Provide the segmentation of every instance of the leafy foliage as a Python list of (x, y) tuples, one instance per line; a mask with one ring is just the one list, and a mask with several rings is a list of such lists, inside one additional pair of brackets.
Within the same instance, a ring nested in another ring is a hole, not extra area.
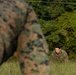
[(38, 18), (40, 18), (44, 20), (48, 20), (55, 19), (61, 15), (63, 13), (67, 11), (70, 11), (68, 12), (75, 10), (76, 8), (76, 0), (46, 0), (48, 1), (44, 0), (28, 0), (30, 1), (26, 0), (28, 3), (31, 3), (35, 10), (38, 16)]
[[(43, 23), (43, 20), (40, 20), (41, 24), (42, 24), (42, 28), (45, 36), (46, 36), (47, 42), (48, 40), (50, 50), (53, 50), (57, 45), (66, 50), (69, 54), (70, 55), (72, 56), (69, 58), (73, 57), (74, 58), (76, 51), (76, 11), (72, 11), (74, 12), (66, 12), (56, 19), (51, 21), (45, 21), (47, 22), (44, 21)], [(74, 56), (71, 55), (72, 52)]]
[(76, 0), (46, 0), (48, 1), (44, 0), (25, 0), (29, 3), (33, 5), (31, 6), (33, 6), (35, 11), (36, 11), (37, 17), (38, 15), (39, 21), (40, 23), (44, 34), (49, 45), (50, 52), (52, 52), (56, 46), (57, 45), (61, 47), (61, 48), (66, 50), (68, 53), (70, 58), (76, 58)]

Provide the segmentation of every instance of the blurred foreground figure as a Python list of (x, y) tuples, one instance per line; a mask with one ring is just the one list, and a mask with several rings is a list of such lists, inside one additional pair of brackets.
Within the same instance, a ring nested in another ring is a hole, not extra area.
[(21, 69), (22, 75), (49, 75), (50, 68), (49, 67), (49, 62), (48, 51), (48, 47), (44, 37), (41, 30), (39, 23), (38, 23), (36, 15), (32, 7), (26, 3), (25, 4), (24, 0), (0, 0), (0, 64), (1, 64), (5, 61), (11, 56), (12, 56), (16, 49), (18, 51), (18, 55), (20, 63), (20, 67)]
[(68, 62), (68, 56), (65, 50), (63, 50), (59, 48), (55, 48), (55, 49), (52, 53), (51, 60), (55, 62)]

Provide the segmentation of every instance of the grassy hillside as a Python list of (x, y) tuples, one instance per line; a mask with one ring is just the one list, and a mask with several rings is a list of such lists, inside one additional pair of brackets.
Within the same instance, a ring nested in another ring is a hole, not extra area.
[[(51, 74), (49, 75), (76, 75), (76, 62), (71, 62), (67, 63), (51, 63), (50, 66), (51, 70)], [(18, 60), (14, 60), (12, 57), (11, 59), (3, 64), (0, 68), (0, 75), (21, 75), (20, 69), (19, 68), (19, 64)]]
[(3, 63), (4, 64), (0, 66), (0, 75), (21, 75), (20, 69), (19, 66), (20, 68), (19, 63), (17, 59), (12, 57), (13, 58), (10, 58), (7, 62)]

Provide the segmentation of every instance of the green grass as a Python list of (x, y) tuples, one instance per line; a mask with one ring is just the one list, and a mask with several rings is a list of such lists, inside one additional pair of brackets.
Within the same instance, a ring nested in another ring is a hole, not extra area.
[(76, 75), (76, 62), (69, 62), (67, 63), (51, 63), (51, 75)]
[[(51, 70), (51, 74), (49, 75), (76, 75), (76, 62), (70, 62), (66, 63), (53, 63), (49, 64), (52, 66), (50, 66)], [(1, 66), (0, 67), (0, 75), (21, 75), (20, 69), (19, 66), (20, 68), (18, 60), (17, 60), (13, 58), (9, 58), (11, 59), (6, 62)]]
[(11, 58), (11, 59), (4, 63), (0, 66), (0, 75), (21, 75), (21, 73), (19, 63), (16, 59)]

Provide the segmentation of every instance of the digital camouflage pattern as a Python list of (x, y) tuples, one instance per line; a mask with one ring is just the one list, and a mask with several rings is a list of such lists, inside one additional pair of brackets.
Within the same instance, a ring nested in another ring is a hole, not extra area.
[(5, 61), (11, 56), (12, 56), (16, 49), (18, 51), (18, 55), (20, 63), (20, 67), (21, 69), (22, 75), (49, 75), (50, 68), (49, 67), (49, 62), (48, 51), (48, 47), (43, 34), (42, 33), (40, 26), (40, 24), (38, 23), (36, 15), (32, 7), (26, 3), (22, 0), (0, 0), (0, 64), (1, 64)]
[(65, 50), (60, 50), (59, 54), (58, 52), (57, 54), (55, 50), (52, 52), (51, 61), (54, 62), (68, 62), (69, 58), (68, 60), (68, 56)]

